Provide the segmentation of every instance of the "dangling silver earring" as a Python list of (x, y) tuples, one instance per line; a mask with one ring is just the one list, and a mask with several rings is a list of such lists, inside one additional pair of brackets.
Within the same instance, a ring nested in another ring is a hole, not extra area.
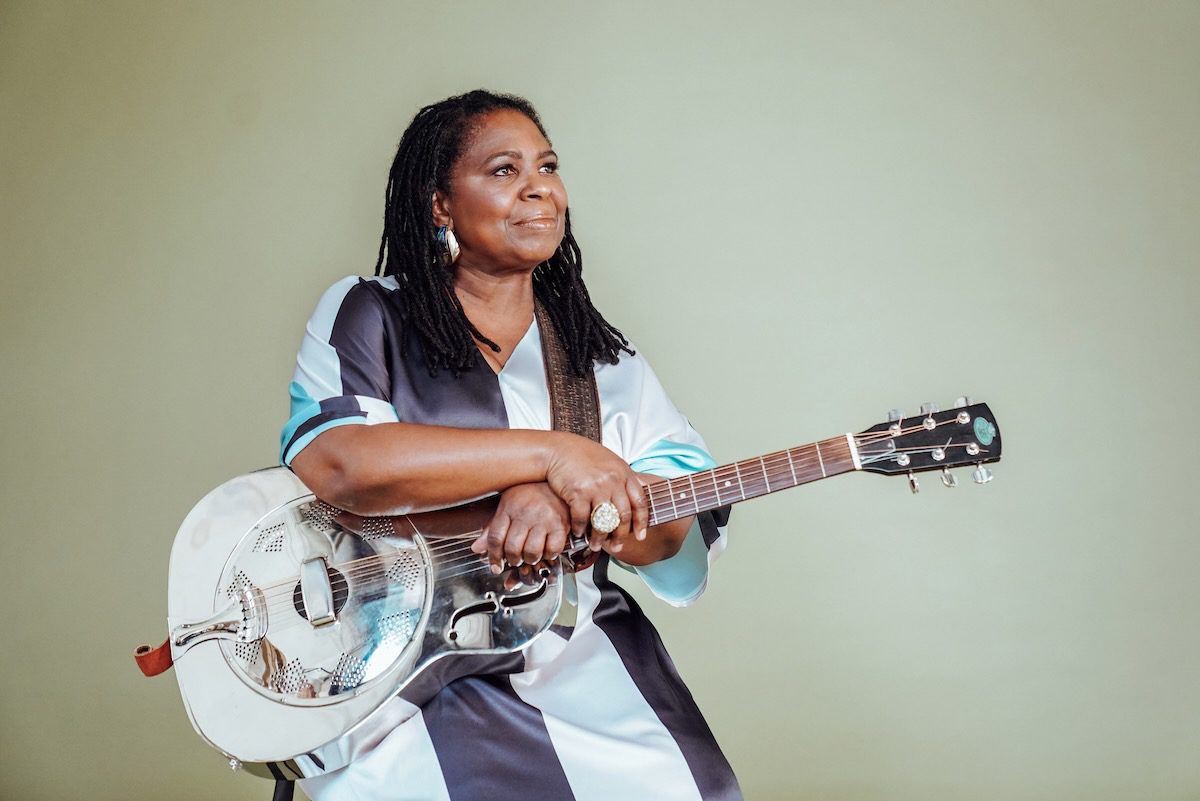
[(442, 226), (437, 229), (436, 236), (440, 252), (445, 266), (449, 266), (455, 263), (459, 257), (460, 253), (460, 248), (456, 238), (451, 230), (446, 226)]

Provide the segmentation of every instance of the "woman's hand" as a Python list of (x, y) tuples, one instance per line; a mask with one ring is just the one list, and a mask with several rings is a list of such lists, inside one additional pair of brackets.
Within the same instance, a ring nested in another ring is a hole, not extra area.
[(517, 485), (502, 492), (497, 510), (471, 547), (476, 554), (486, 554), (493, 573), (500, 573), (505, 562), (510, 566), (534, 566), (557, 559), (566, 547), (570, 522), (568, 507), (544, 481)]
[(599, 444), (580, 436), (566, 434), (557, 442), (550, 455), (546, 471), (546, 481), (550, 489), (567, 505), (571, 530), (581, 537), (588, 531), (593, 510), (602, 503), (611, 502), (618, 510), (621, 523), (610, 533), (591, 531), (589, 545), (594, 552), (607, 547), (611, 550), (619, 550), (621, 542), (632, 536), (638, 541), (645, 540), (648, 523), (648, 514), (642, 483), (628, 465), (616, 454)]

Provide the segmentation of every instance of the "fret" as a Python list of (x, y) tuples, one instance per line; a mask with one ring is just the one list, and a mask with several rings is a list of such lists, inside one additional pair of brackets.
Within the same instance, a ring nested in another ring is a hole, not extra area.
[(654, 497), (655, 488), (660, 485), (657, 482), (646, 485), (646, 492), (648, 500), (648, 504), (650, 511), (650, 525), (653, 526), (665, 521), (661, 519), (660, 510), (657, 502)]
[(758, 459), (763, 473), (766, 494), (771, 492), (769, 476), (768, 475), (765, 462), (763, 457), (759, 455)]
[(708, 471), (710, 478), (712, 479), (714, 492), (716, 498), (717, 506), (723, 505), (718, 484), (717, 485), (716, 472), (716, 468)]
[(695, 508), (695, 513), (699, 513), (702, 511), (700, 505), (692, 474), (688, 474), (687, 476), (692, 495), (693, 504)]
[(793, 486), (796, 486), (800, 484), (799, 480), (797, 479), (794, 460), (792, 456), (792, 449), (790, 448), (785, 451), (788, 461), (788, 465), (790, 469), (792, 478)]
[(677, 519), (681, 516), (676, 505), (675, 496), (674, 480), (667, 480), (667, 486), (671, 501), (673, 515), (673, 519)]
[(824, 461), (821, 453), (820, 444), (819, 442), (814, 444), (814, 446), (823, 478), (827, 476), (824, 465)]
[(733, 465), (738, 482), (739, 489), (741, 496), (740, 500), (745, 500), (747, 496), (746, 495), (740, 469), (740, 462), (734, 462)]

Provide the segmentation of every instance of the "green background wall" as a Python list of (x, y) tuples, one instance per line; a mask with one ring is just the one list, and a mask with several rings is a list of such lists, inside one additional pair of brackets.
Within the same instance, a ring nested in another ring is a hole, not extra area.
[(373, 269), (387, 168), (399, 134), (419, 105), (480, 85), (527, 95), (539, 105), (560, 153), (593, 296), (655, 363), (665, 384), (723, 462), (872, 425), (890, 408), (971, 395), (993, 405), (1007, 450), (992, 485), (944, 491), (934, 476), (914, 498), (902, 480), (852, 475), (739, 507), (729, 549), (704, 600), (683, 612), (646, 602), (752, 799), (1192, 799), (1200, 797), (1200, 550), (1195, 469), (1200, 228), (1200, 6), (1196, 2), (664, 3), (0, 3), (0, 372), (3, 396), (0, 795), (6, 799), (269, 798), (269, 784), (229, 772), (190, 730), (172, 677), (142, 680), (128, 656), (133, 644), (165, 634), (166, 563), (175, 528), (197, 498), (230, 476), (273, 462), (300, 329), (321, 290), (341, 276)]

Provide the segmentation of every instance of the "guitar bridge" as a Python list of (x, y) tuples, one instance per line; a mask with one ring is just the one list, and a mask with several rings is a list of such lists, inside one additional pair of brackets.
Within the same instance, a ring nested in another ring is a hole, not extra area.
[(252, 642), (262, 639), (267, 633), (268, 620), (265, 595), (257, 587), (244, 588), (229, 606), (200, 621), (181, 624), (171, 631), (172, 644), (182, 652), (200, 642), (216, 639), (233, 640), (239, 642)]

